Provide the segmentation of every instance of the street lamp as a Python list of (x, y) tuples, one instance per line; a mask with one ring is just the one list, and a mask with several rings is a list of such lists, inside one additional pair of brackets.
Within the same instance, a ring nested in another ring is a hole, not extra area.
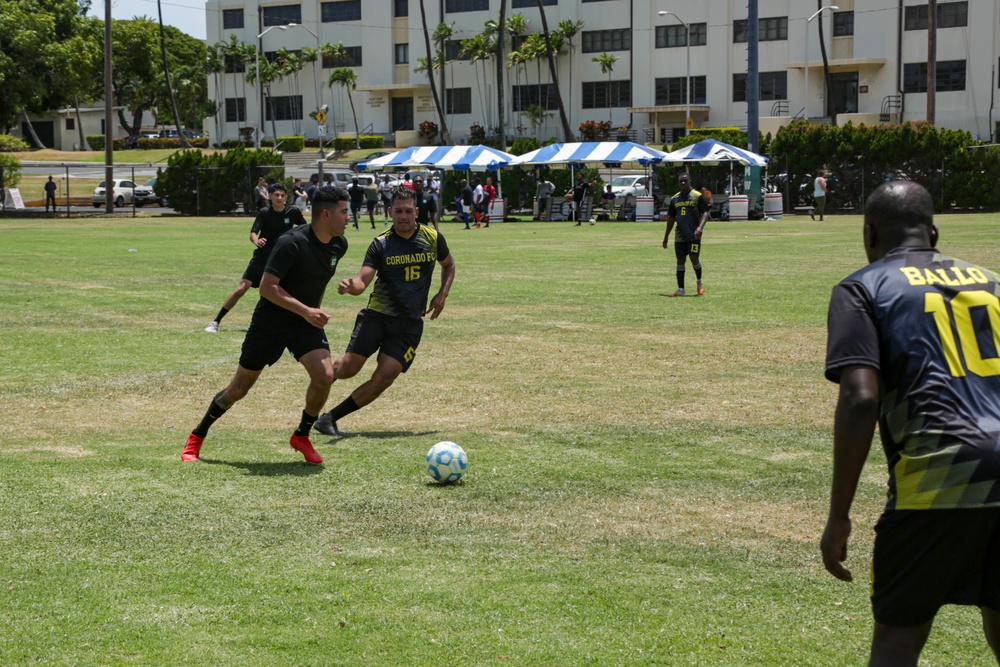
[(276, 25), (267, 28), (257, 36), (257, 47), (255, 50), (255, 71), (256, 93), (258, 112), (258, 126), (255, 133), (255, 148), (260, 150), (260, 138), (264, 125), (263, 116), (262, 97), (260, 63), (260, 53), (262, 46), (262, 37), (272, 30), (276, 28), (280, 30), (287, 30), (288, 26), (284, 25)]
[(662, 16), (670, 15), (674, 17), (685, 27), (686, 33), (686, 84), (685, 99), (686, 103), (685, 122), (685, 136), (688, 136), (690, 131), (688, 127), (691, 122), (690, 100), (691, 96), (690, 57), (690, 40), (691, 38), (690, 25), (682, 19), (675, 13), (671, 11), (659, 11), (657, 15)]
[[(314, 79), (317, 109), (322, 110), (323, 106), (321, 98), (320, 73), (320, 68), (322, 64), (322, 58), (320, 42), (320, 37), (314, 32), (304, 25), (295, 23), (291, 23), (286, 27), (300, 27), (314, 37), (316, 41), (316, 60), (314, 63)], [(322, 157), (323, 153), (322, 145), (323, 143), (323, 138), (318, 136), (320, 145), (319, 153)], [(318, 127), (322, 124), (317, 119)]]
[(809, 120), (808, 107), (810, 94), (809, 89), (809, 25), (823, 10), (839, 10), (839, 6), (829, 6), (821, 8), (807, 18), (805, 41), (805, 94), (804, 115), (807, 122)]

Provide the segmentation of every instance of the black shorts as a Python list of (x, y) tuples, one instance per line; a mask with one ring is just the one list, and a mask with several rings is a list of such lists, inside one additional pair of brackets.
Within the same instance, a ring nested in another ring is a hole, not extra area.
[(402, 372), (406, 372), (411, 365), (422, 336), (423, 320), (418, 318), (405, 318), (388, 316), (368, 309), (364, 309), (359, 312), (346, 352), (369, 358), (378, 350), (402, 364)]
[(683, 264), (686, 258), (690, 255), (699, 256), (701, 243), (700, 240), (692, 242), (680, 241), (674, 243), (676, 257), (679, 264)]
[(298, 361), (306, 354), (317, 349), (330, 350), (325, 331), (312, 325), (304, 320), (292, 326), (273, 328), (267, 328), (251, 323), (243, 343), (239, 365), (248, 370), (258, 371), (277, 362), (287, 348)]
[(259, 288), (266, 264), (267, 258), (259, 258), (255, 255), (249, 263), (241, 279), (250, 281), (253, 288)]
[(932, 620), (940, 607), (946, 604), (985, 606), (1000, 612), (1000, 524), (1000, 508), (974, 508), (934, 510), (897, 510), (884, 513), (877, 523), (872, 568), (872, 602), (874, 618), (879, 623), (896, 627), (910, 627), (924, 624)]

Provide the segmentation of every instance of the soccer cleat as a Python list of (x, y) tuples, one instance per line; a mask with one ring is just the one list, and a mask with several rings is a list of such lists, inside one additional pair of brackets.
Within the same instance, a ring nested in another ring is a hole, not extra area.
[(290, 440), (290, 446), (304, 455), (306, 462), (317, 465), (323, 463), (323, 459), (320, 455), (314, 448), (311, 442), (307, 436), (301, 436), (293, 434)]
[(697, 294), (702, 297), (705, 293), (705, 291), (703, 283), (699, 281), (697, 287)]
[(345, 434), (338, 429), (337, 425), (328, 412), (320, 416), (313, 426), (315, 430), (323, 434), (331, 436), (345, 436)]
[(205, 332), (213, 333), (217, 333), (219, 330), (219, 323), (213, 320), (209, 325), (205, 327)]
[(669, 296), (674, 297), (682, 297), (686, 295), (684, 290), (683, 288), (679, 288), (679, 289)]
[(182, 461), (191, 462), (199, 460), (200, 450), (204, 441), (204, 437), (195, 436), (192, 432), (189, 436), (181, 455)]

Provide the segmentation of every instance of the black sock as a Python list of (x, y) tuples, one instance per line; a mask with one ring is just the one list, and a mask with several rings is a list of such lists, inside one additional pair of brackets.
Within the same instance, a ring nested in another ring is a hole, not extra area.
[(223, 416), (228, 409), (220, 406), (217, 402), (218, 398), (223, 394), (220, 391), (213, 399), (205, 415), (199, 424), (192, 432), (193, 435), (200, 437), (205, 437), (209, 429), (217, 420)]
[(214, 321), (217, 323), (220, 323), (225, 315), (229, 312), (229, 309), (228, 309), (224, 307), (220, 309), (220, 310)]
[(350, 396), (329, 412), (332, 419), (335, 423), (344, 417), (355, 411), (359, 410), (361, 408), (356, 403), (351, 396)]
[(679, 289), (684, 289), (684, 285), (685, 271), (678, 271), (676, 275), (677, 275), (677, 283)]
[(695, 269), (696, 277), (699, 282), (702, 280), (702, 267), (700, 263), (698, 266), (694, 267)]
[(319, 417), (310, 415), (303, 409), (301, 420), (299, 426), (295, 431), (295, 435), (300, 436), (308, 436), (313, 425), (318, 418)]

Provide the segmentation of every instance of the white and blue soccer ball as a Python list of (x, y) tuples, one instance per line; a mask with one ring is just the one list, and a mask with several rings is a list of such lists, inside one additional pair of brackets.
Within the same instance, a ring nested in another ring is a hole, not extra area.
[(427, 472), (435, 481), (445, 484), (456, 482), (463, 476), (468, 466), (468, 458), (466, 452), (457, 443), (446, 441), (435, 444), (426, 455)]

